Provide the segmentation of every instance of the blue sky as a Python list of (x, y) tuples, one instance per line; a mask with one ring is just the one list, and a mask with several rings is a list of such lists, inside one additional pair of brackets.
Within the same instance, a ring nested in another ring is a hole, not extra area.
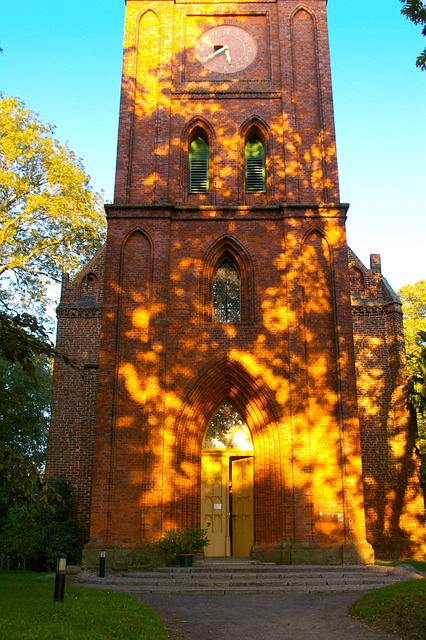
[[(341, 194), (341, 201), (350, 203), (347, 228), (349, 245), (368, 267), (370, 253), (381, 253), (383, 273), (394, 289), (426, 278), (426, 73), (415, 68), (415, 58), (426, 44), (420, 30), (400, 14), (400, 0), (327, 0)], [(17, 95), (44, 121), (56, 125), (56, 136), (61, 142), (67, 141), (83, 162), (95, 189), (104, 191), (108, 200), (113, 198), (125, 1), (121, 0), (22, 0), (14, 2), (4, 0), (0, 9), (0, 45), (4, 50), (0, 58), (0, 90), (7, 96)]]

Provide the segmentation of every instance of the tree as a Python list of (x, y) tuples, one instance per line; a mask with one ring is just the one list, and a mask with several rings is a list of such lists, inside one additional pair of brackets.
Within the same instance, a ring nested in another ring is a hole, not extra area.
[(426, 331), (426, 280), (422, 280), (412, 285), (410, 284), (403, 287), (397, 292), (402, 302), (403, 320), (404, 324), (405, 344), (407, 356), (407, 362), (410, 373), (414, 373), (412, 360), (413, 356), (419, 355), (421, 347), (417, 340), (419, 331)]
[[(404, 6), (400, 12), (415, 24), (423, 25), (422, 35), (426, 37), (426, 6), (423, 0), (400, 0)], [(426, 70), (426, 47), (416, 60), (416, 66), (423, 70)]]
[(44, 462), (50, 411), (50, 391), (51, 381), (50, 362), (47, 358), (37, 359), (34, 363), (35, 378), (24, 370), (18, 363), (12, 363), (0, 358), (0, 441), (17, 449), (21, 454), (34, 461), (38, 468), (42, 468)]
[(62, 145), (53, 138), (54, 126), (41, 122), (36, 114), (26, 109), (24, 103), (18, 98), (8, 98), (0, 94), (0, 301), (5, 311), (29, 312), (42, 319), (50, 302), (49, 287), (61, 280), (62, 272), (74, 273), (85, 264), (104, 240), (105, 222), (101, 196), (93, 192), (81, 162), (66, 144)]
[(407, 366), (409, 373), (409, 383), (410, 397), (416, 413), (419, 438), (419, 451), (422, 462), (422, 480), (423, 490), (426, 498), (426, 280), (422, 280), (413, 285), (405, 285), (398, 292), (402, 302), (405, 342), (407, 358)]
[(38, 358), (44, 356), (52, 358), (57, 357), (63, 358), (67, 364), (74, 366), (74, 361), (65, 354), (60, 353), (53, 347), (45, 330), (34, 316), (25, 313), (21, 314), (10, 314), (0, 311), (0, 357), (12, 363), (17, 363), (22, 366), (23, 370), (34, 378), (36, 377), (36, 372), (34, 366), (34, 361)]
[[(59, 353), (50, 343), (44, 330), (33, 316), (26, 314), (10, 316), (0, 311), (0, 416), (2, 420), (0, 424), (0, 502), (13, 504), (34, 500), (35, 490), (44, 485), (40, 472), (44, 458), (44, 445), (50, 384), (50, 361), (53, 356), (61, 357), (69, 364), (74, 366), (73, 361), (67, 356)], [(39, 494), (47, 505), (49, 497), (46, 493)]]
[[(413, 369), (413, 372), (411, 376), (412, 390), (412, 400), (422, 419), (424, 428), (426, 425), (426, 344), (426, 331), (419, 331), (417, 338), (417, 342), (419, 349), (419, 353), (411, 358), (411, 365)], [(426, 432), (425, 434), (425, 446), (426, 444)], [(426, 455), (426, 446), (424, 452)]]
[(422, 462), (422, 484), (425, 497), (425, 505), (426, 503), (426, 331), (420, 330), (417, 335), (417, 339), (418, 353), (412, 355), (410, 359), (411, 373), (409, 381), (411, 390), (410, 395), (411, 399), (416, 411), (419, 437), (419, 451)]
[(55, 350), (49, 340), (45, 324), (47, 307), (52, 304), (51, 293), (52, 284), (60, 282), (63, 271), (74, 273), (85, 264), (104, 240), (105, 220), (100, 195), (93, 192), (81, 162), (70, 149), (53, 138), (54, 126), (42, 123), (36, 114), (26, 109), (24, 104), (19, 98), (8, 98), (0, 94), (0, 360), (3, 386), (0, 396), (3, 421), (0, 433), (0, 510), (5, 516), (18, 508), (26, 509), (36, 504), (43, 510), (49, 509), (57, 492), (43, 481), (40, 471), (43, 460), (44, 440), (43, 421), (46, 417), (41, 406), (37, 406), (36, 397), (41, 401), (48, 388), (46, 377), (49, 357), (60, 356), (70, 363), (70, 359)]
[(45, 508), (43, 501), (37, 499), (29, 503), (17, 505), (0, 516), (0, 553), (8, 557), (11, 562), (12, 566), (19, 562), (30, 568), (38, 570), (49, 570), (55, 567), (58, 552), (66, 552), (68, 564), (76, 564), (80, 562), (83, 539), (77, 521), (76, 504), (70, 484), (62, 478), (56, 478), (50, 483), (49, 508)]

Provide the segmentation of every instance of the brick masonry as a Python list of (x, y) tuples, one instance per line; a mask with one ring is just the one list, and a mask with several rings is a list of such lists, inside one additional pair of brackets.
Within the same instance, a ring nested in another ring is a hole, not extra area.
[[(89, 547), (130, 551), (152, 546), (166, 527), (200, 527), (201, 448), (208, 421), (225, 400), (234, 404), (250, 429), (254, 446), (254, 554), (258, 558), (292, 561), (372, 562), (372, 546), (378, 555), (424, 554), (424, 513), (415, 454), (415, 431), (407, 407), (401, 312), (399, 301), (381, 275), (378, 255), (367, 269), (347, 247), (345, 228), (347, 206), (339, 202), (325, 0), (258, 2), (224, 4), (127, 0), (115, 202), (107, 206), (108, 234), (106, 245), (72, 283), (65, 278), (58, 313), (58, 345), (82, 364), (78, 373), (56, 363), (47, 473), (65, 473), (75, 487)], [(236, 25), (249, 30), (259, 44), (255, 62), (239, 74), (209, 72), (194, 54), (197, 38), (213, 25)], [(212, 277), (223, 256), (231, 256), (240, 271), (242, 314), (240, 323), (212, 322)], [(208, 194), (188, 194), (188, 148), (192, 137), (202, 134), (210, 145), (210, 189)], [(249, 194), (244, 191), (244, 142), (254, 133), (263, 142), (266, 154), (267, 192)]]

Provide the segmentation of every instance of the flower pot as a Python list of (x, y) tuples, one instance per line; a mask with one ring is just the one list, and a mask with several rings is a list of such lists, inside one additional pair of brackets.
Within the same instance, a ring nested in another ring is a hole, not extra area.
[(178, 555), (180, 567), (191, 567), (193, 562), (193, 554), (180, 554)]

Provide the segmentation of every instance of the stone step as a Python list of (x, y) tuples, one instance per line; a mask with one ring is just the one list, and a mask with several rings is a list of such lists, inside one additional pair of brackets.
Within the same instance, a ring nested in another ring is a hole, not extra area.
[(233, 565), (229, 566), (223, 565), (219, 566), (215, 565), (196, 565), (191, 567), (160, 567), (150, 571), (140, 572), (131, 571), (119, 574), (121, 577), (126, 576), (129, 578), (135, 577), (140, 578), (141, 575), (179, 576), (183, 575), (192, 576), (242, 575), (257, 576), (296, 576), (300, 575), (305, 576), (321, 576), (334, 575), (343, 576), (347, 575), (351, 576), (358, 575), (393, 575), (395, 572), (395, 567), (380, 566), (362, 566), (356, 565), (322, 566), (314, 565), (310, 566), (292, 565), (255, 565), (248, 567), (247, 565), (237, 566)]
[(366, 590), (380, 587), (417, 576), (403, 567), (359, 566), (322, 566), (266, 565), (247, 563), (228, 563), (203, 563), (190, 568), (170, 567), (157, 568), (153, 571), (116, 573), (100, 578), (93, 573), (83, 572), (78, 575), (78, 584), (134, 593), (189, 594), (224, 594), (239, 593), (254, 594), (259, 593), (339, 591)]

